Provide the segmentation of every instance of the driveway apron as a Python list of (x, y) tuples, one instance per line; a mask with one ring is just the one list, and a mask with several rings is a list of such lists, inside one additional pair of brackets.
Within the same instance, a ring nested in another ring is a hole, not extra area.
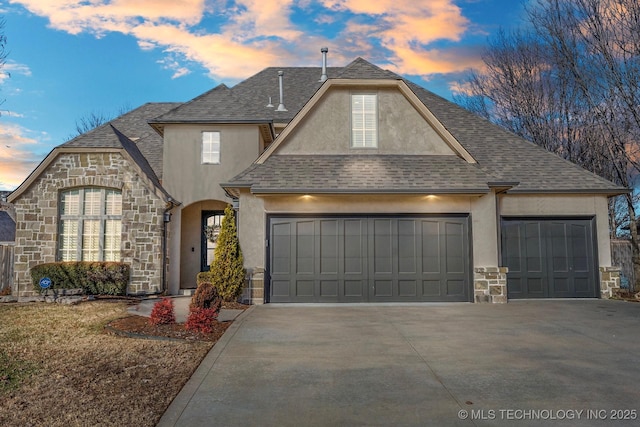
[(213, 348), (162, 417), (159, 426), (346, 426), (567, 425), (607, 425), (615, 421), (615, 425), (638, 425), (640, 405), (640, 304), (601, 300), (514, 301), (503, 305), (457, 303), (453, 304), (375, 305), (268, 305), (252, 307), (239, 317)]

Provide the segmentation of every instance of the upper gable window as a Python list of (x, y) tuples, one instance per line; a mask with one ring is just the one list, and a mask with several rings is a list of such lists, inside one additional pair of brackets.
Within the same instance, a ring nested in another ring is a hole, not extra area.
[(351, 94), (352, 134), (351, 146), (354, 148), (376, 148), (378, 140), (377, 123), (377, 95), (369, 93)]
[(206, 132), (202, 132), (202, 164), (220, 164), (220, 132), (204, 131)]

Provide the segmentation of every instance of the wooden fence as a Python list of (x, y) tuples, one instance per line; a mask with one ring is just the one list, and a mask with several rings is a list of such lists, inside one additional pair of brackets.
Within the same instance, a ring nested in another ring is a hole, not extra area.
[(632, 249), (631, 242), (627, 240), (611, 240), (611, 245), (612, 265), (621, 267), (621, 284), (624, 288), (625, 285), (629, 286), (631, 290), (634, 290), (635, 278), (632, 260)]
[(13, 281), (14, 265), (14, 244), (0, 244), (0, 290), (12, 286)]

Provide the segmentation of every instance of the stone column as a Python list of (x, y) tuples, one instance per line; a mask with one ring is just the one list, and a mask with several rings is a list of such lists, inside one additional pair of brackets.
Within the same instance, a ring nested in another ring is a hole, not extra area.
[(264, 303), (264, 268), (260, 267), (256, 267), (247, 269), (247, 278), (243, 292), (242, 299), (243, 303), (259, 305)]
[(479, 303), (507, 303), (507, 277), (508, 267), (476, 267), (474, 270), (474, 302)]
[(616, 266), (610, 266), (608, 267), (600, 267), (600, 292), (601, 298), (608, 299), (614, 296), (615, 292), (620, 289), (620, 278), (621, 268)]

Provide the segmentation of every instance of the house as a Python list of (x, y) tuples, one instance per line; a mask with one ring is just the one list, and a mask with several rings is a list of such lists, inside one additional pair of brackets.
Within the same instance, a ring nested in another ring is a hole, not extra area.
[(237, 209), (239, 237), (248, 274), (245, 298), (253, 302), (316, 302), (453, 301), (502, 302), (517, 298), (606, 298), (619, 283), (619, 269), (611, 264), (607, 210), (607, 198), (627, 191), (484, 120), (396, 74), (358, 58), (344, 67), (267, 68), (230, 88), (223, 84), (183, 104), (147, 104), (54, 149), (8, 200), (15, 204), (17, 218), (15, 280), (18, 295), (29, 295), (29, 268), (41, 262), (87, 259), (120, 260), (131, 264), (130, 294), (180, 293), (194, 287), (196, 273), (208, 269), (215, 248), (204, 231), (218, 224), (227, 203)]
[(4, 201), (8, 194), (8, 192), (1, 191), (0, 194), (0, 291), (8, 287), (12, 287), (13, 271), (13, 255), (16, 225), (13, 216), (13, 207)]

